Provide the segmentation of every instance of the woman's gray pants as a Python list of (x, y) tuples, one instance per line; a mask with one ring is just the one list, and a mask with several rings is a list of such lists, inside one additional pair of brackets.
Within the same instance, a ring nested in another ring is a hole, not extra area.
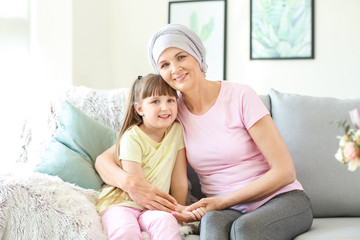
[(309, 230), (312, 224), (313, 217), (310, 200), (302, 190), (295, 190), (285, 193), (279, 194), (257, 209), (251, 212), (244, 214), (236, 210), (228, 209), (217, 211), (211, 211), (205, 214), (202, 219), (200, 225), (200, 240), (224, 240), (228, 239), (235, 240), (289, 240)]

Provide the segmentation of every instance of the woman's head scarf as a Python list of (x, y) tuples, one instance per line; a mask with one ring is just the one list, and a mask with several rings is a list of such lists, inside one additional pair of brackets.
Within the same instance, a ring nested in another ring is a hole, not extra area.
[(157, 63), (159, 57), (164, 50), (170, 47), (175, 47), (181, 49), (185, 51), (191, 55), (199, 62), (202, 72), (206, 74), (207, 66), (205, 56), (205, 49), (203, 44), (197, 34), (185, 26), (178, 24), (168, 24), (153, 35), (149, 42), (148, 53), (149, 60), (155, 71), (159, 74)]

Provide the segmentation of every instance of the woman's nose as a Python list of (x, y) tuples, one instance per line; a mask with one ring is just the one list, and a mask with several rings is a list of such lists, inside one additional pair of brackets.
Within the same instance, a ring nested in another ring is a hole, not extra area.
[(173, 64), (171, 70), (172, 73), (174, 74), (176, 71), (176, 65)]
[(173, 64), (172, 67), (172, 72), (173, 74), (180, 70), (181, 69), (182, 69), (180, 64)]

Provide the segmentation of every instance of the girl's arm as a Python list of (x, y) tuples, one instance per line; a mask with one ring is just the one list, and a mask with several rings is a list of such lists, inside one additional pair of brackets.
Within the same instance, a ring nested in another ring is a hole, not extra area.
[(177, 156), (174, 168), (172, 173), (171, 180), (170, 192), (172, 196), (176, 199), (179, 204), (184, 205), (185, 205), (188, 192), (188, 183), (187, 174), (186, 155), (185, 148), (184, 148), (180, 150), (179, 149)]
[(160, 210), (170, 212), (176, 210), (176, 200), (168, 194), (164, 192), (152, 185), (143, 177), (135, 174), (131, 174), (126, 172), (118, 165), (118, 161), (116, 161), (114, 154), (115, 149), (115, 145), (114, 145), (96, 158), (95, 167), (97, 171), (101, 177), (107, 184), (112, 185), (118, 187), (122, 189), (128, 193), (132, 199), (140, 205), (148, 209), (155, 210)]
[[(178, 203), (177, 210), (173, 212), (174, 217), (178, 218), (178, 222), (187, 222), (191, 221), (200, 220), (202, 216), (206, 213), (202, 207), (197, 211), (193, 212), (187, 211), (185, 206), (188, 193), (188, 183), (187, 172), (186, 153), (185, 148), (178, 151), (177, 157), (174, 168), (172, 173), (170, 191), (172, 196), (176, 199)], [(181, 217), (185, 215), (187, 219), (185, 220)]]
[[(249, 130), (249, 133), (260, 150), (268, 161), (270, 168), (270, 170), (261, 177), (245, 187), (225, 196), (210, 198), (204, 198), (188, 207), (187, 210), (196, 212), (203, 208), (207, 211), (224, 209), (239, 204), (249, 202), (258, 201), (267, 197), (296, 180), (296, 174), (292, 159), (280, 134), (271, 117), (267, 115), (254, 124)], [(182, 217), (183, 221), (189, 221), (189, 216), (183, 215), (181, 216), (177, 216), (178, 219)]]

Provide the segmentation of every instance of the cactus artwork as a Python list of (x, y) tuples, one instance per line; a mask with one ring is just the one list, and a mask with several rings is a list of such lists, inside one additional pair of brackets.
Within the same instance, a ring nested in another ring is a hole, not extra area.
[(252, 16), (251, 23), (252, 27), (251, 38), (252, 49), (251, 56), (253, 58), (306, 58), (312, 56), (312, 10), (312, 0), (252, 0)]

